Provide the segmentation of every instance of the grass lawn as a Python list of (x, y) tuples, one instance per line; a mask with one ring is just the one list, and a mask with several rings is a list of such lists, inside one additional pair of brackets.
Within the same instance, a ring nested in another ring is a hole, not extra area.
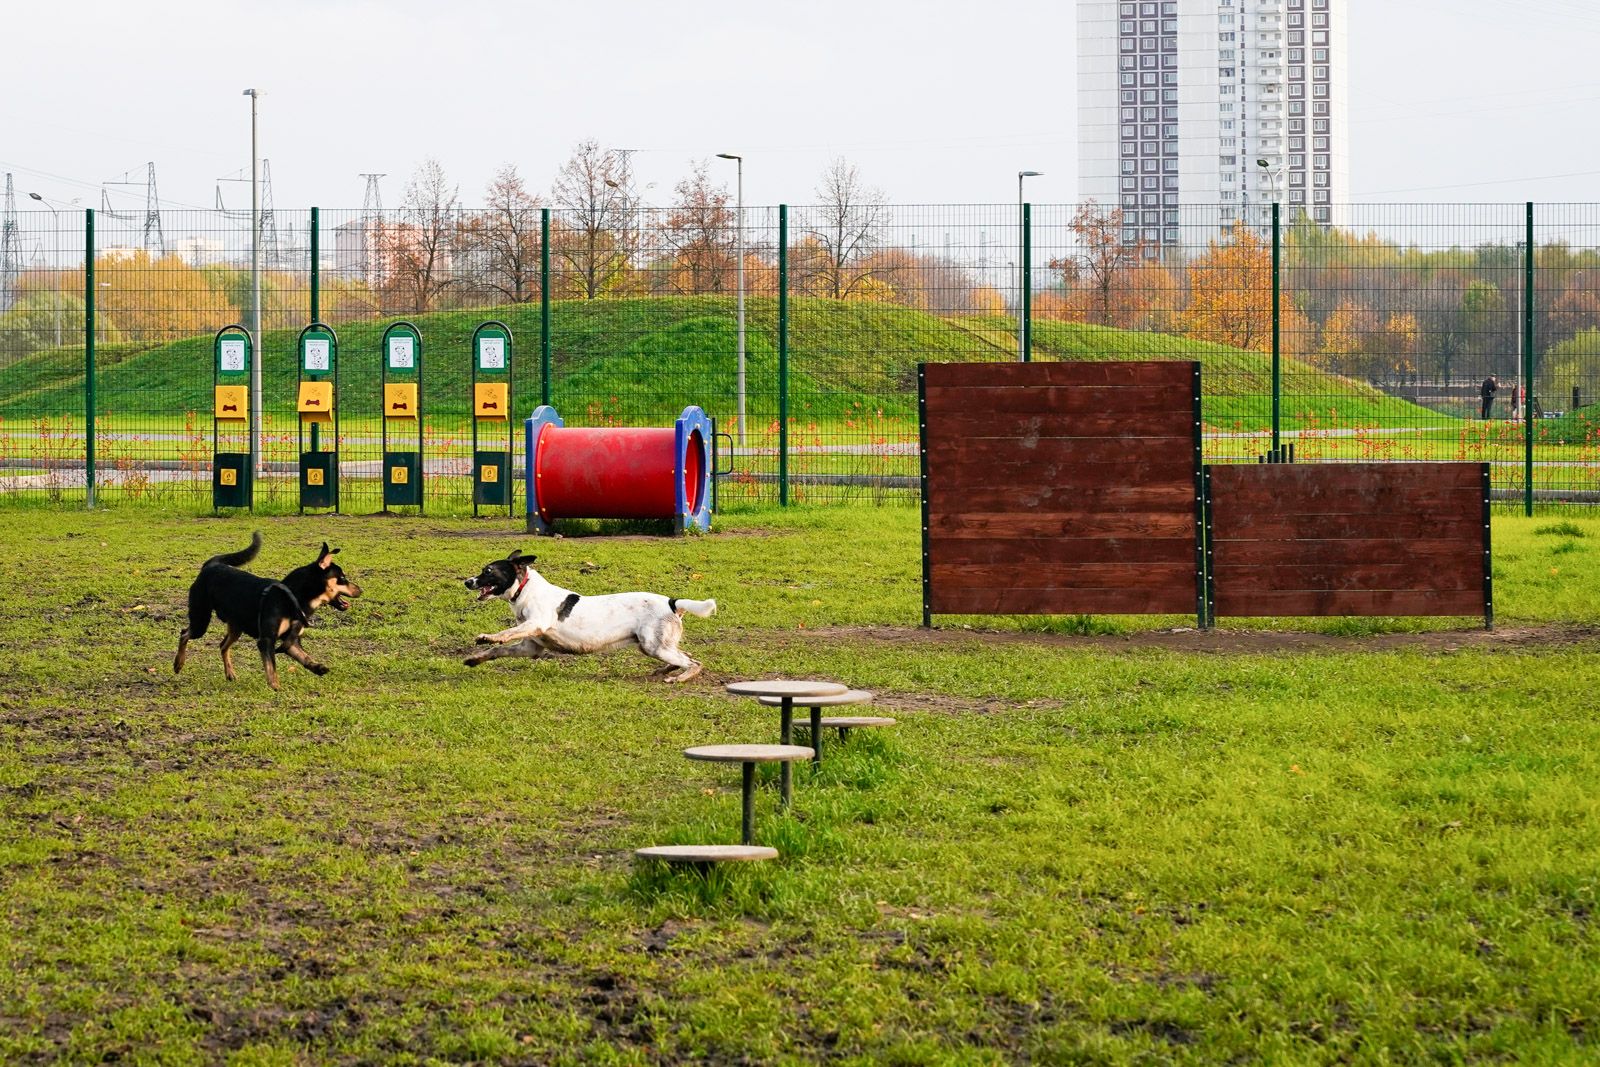
[[(1197, 635), (1185, 619), (950, 619), (920, 631), (916, 510), (842, 508), (724, 514), (715, 535), (677, 540), (604, 536), (533, 543), (510, 519), (195, 518), (116, 508), (100, 513), (11, 509), (0, 523), (1, 640), (9, 651), (0, 710), (0, 1062), (297, 1063), (802, 1062), (1594, 1062), (1600, 1055), (1600, 799), (1600, 520), (1496, 518), (1496, 633), (1464, 620), (1249, 620)], [(719, 600), (716, 618), (688, 620), (685, 646), (708, 670), (682, 689), (648, 679), (651, 662), (628, 652), (564, 662), (461, 665), (474, 634), (506, 625), (504, 605), (476, 605), (459, 580), (515, 546), (536, 552), (548, 577), (585, 593), (636, 588)], [(782, 850), (780, 862), (706, 877), (634, 866), (631, 850), (647, 844), (738, 839), (738, 772), (681, 758), (693, 743), (776, 740), (776, 714), (722, 693), (722, 682), (765, 675), (826, 676), (875, 690), (900, 727), (834, 747), (820, 772), (798, 768), (794, 814), (778, 815), (773, 787), (759, 791), (757, 838)], [(178, 677), (169, 668), (188, 584), (205, 556), (242, 546), (255, 526), (267, 536), (258, 572), (283, 574), (328, 538), (366, 594), (345, 614), (320, 615), (305, 644), (334, 670), (320, 679), (293, 667), (273, 695), (245, 645), (237, 684), (224, 683), (212, 632)]]

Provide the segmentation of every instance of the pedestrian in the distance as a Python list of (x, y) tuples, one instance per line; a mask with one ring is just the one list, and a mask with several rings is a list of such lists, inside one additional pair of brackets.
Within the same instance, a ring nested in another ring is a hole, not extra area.
[(1480, 419), (1486, 419), (1490, 418), (1498, 385), (1496, 377), (1491, 375), (1484, 379), (1480, 389), (1481, 397), (1481, 404)]

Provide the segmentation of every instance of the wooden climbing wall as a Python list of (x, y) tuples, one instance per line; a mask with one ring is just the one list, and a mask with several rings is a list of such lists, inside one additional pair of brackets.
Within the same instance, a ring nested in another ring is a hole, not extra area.
[(1200, 532), (1200, 365), (1193, 361), (925, 364), (918, 369), (922, 467), (924, 625), (937, 614), (1203, 614), (1204, 579)]

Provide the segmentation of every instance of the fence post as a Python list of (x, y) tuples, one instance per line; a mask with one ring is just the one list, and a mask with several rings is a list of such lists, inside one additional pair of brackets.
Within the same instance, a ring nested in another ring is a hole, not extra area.
[(95, 504), (95, 351), (96, 303), (94, 209), (86, 209), (85, 217), (85, 447), (86, 507), (92, 509)]
[(540, 270), (541, 310), (541, 404), (551, 406), (551, 308), (550, 285), (550, 208), (541, 208)]
[(1031, 362), (1031, 203), (1023, 203), (1022, 209), (1021, 279), (1022, 283), (1021, 304), (1020, 313), (1022, 325), (1022, 339), (1020, 357), (1022, 362)]
[(777, 345), (778, 349), (778, 412), (779, 434), (778, 478), (780, 506), (788, 506), (788, 356), (788, 205), (780, 203), (778, 221), (778, 253), (779, 269)]
[(1281, 244), (1280, 206), (1275, 199), (1271, 207), (1271, 236), (1272, 240), (1271, 261), (1271, 329), (1272, 447), (1275, 451), (1281, 447)]
[(1534, 252), (1534, 202), (1525, 202), (1525, 227), (1524, 284), (1522, 333), (1523, 365), (1520, 369), (1523, 383), (1522, 393), (1524, 433), (1524, 501), (1525, 515), (1532, 516), (1534, 500), (1533, 482), (1534, 436), (1532, 395), (1534, 384), (1534, 301), (1535, 297)]
[(319, 209), (314, 206), (310, 210), (310, 321), (314, 323), (321, 321), (320, 306), (320, 236)]

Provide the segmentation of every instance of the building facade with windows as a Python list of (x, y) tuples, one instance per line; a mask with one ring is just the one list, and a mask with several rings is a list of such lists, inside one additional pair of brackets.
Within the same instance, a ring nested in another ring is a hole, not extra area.
[(1154, 248), (1194, 242), (1198, 225), (1225, 232), (1238, 221), (1265, 228), (1274, 199), (1282, 204), (1285, 224), (1303, 212), (1317, 222), (1340, 226), (1349, 197), (1346, 0), (1078, 0), (1079, 196), (1124, 209), (1124, 237)]

